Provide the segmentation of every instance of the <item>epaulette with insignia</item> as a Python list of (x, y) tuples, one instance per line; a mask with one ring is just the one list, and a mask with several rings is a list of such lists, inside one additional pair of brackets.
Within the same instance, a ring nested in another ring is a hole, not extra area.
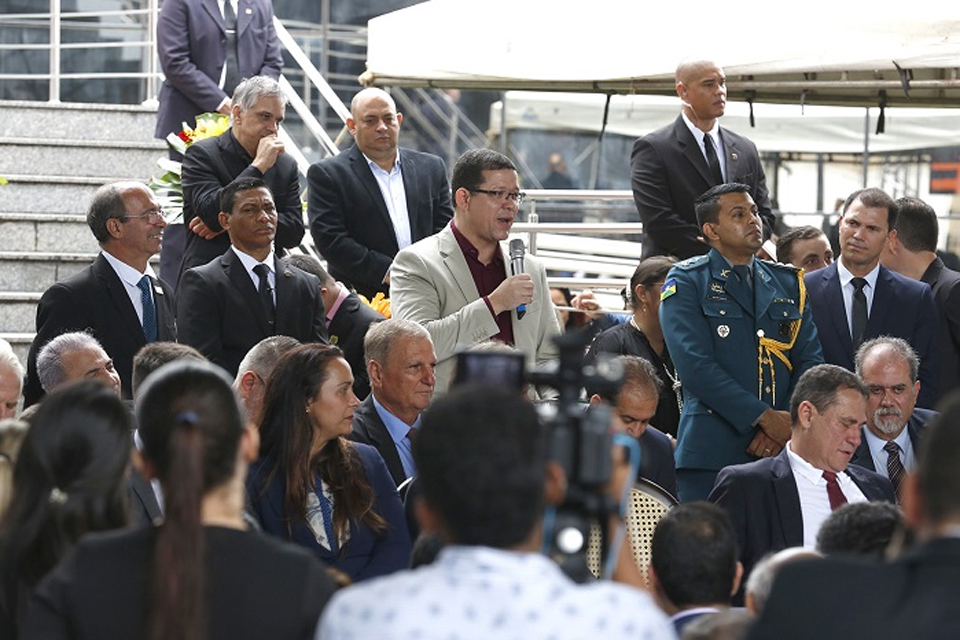
[(802, 271), (802, 267), (797, 267), (791, 264), (786, 264), (777, 262), (767, 261), (763, 261), (766, 266), (777, 268), (794, 272)]
[(688, 269), (706, 263), (709, 257), (707, 253), (703, 255), (695, 256), (684, 260), (675, 264), (674, 268)]

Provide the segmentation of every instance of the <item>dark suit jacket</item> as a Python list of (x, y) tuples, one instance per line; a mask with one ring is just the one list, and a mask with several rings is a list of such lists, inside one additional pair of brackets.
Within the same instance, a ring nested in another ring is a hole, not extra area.
[(151, 525), (163, 515), (150, 482), (144, 478), (136, 468), (131, 468), (127, 481), (129, 494), (132, 520), (135, 525)]
[[(640, 218), (644, 225), (643, 257), (654, 255), (672, 255), (682, 259), (706, 253), (710, 247), (696, 240), (702, 234), (696, 220), (694, 202), (701, 195), (715, 185), (700, 147), (681, 115), (672, 123), (635, 141), (631, 158), (631, 183)], [(746, 138), (722, 127), (720, 132), (725, 152), (727, 181), (747, 184), (763, 221), (768, 236), (775, 220), (771, 208), (762, 165), (755, 145)]]
[(942, 398), (952, 390), (960, 387), (960, 285), (960, 272), (947, 268), (938, 256), (929, 266), (920, 280), (930, 286), (939, 312), (939, 325), (938, 352), (940, 359), (940, 375), (938, 387), (938, 396)]
[(647, 479), (661, 487), (675, 497), (677, 496), (676, 473), (674, 459), (674, 447), (669, 437), (652, 426), (648, 426), (639, 439), (641, 450), (641, 462), (638, 477)]
[(371, 391), (364, 359), (363, 341), (367, 331), (372, 324), (386, 319), (368, 305), (362, 302), (356, 294), (351, 293), (344, 299), (327, 328), (330, 344), (337, 346), (343, 351), (345, 359), (351, 366), (355, 380), (353, 387), (355, 395), (362, 400), (367, 397)]
[[(288, 154), (281, 154), (272, 168), (263, 173), (251, 165), (253, 159), (240, 144), (230, 130), (217, 137), (201, 140), (187, 149), (182, 168), (182, 179), (184, 195), (184, 224), (199, 216), (212, 231), (222, 231), (218, 218), (220, 210), (220, 196), (224, 187), (240, 177), (262, 178), (271, 190), (276, 206), (278, 221), (274, 245), (279, 256), (285, 248), (298, 246), (304, 235), (303, 215), (298, 170), (295, 160)], [(180, 273), (190, 268), (203, 265), (224, 254), (230, 246), (229, 236), (225, 232), (210, 240), (206, 240), (188, 230)]]
[(388, 528), (385, 536), (379, 537), (365, 524), (350, 523), (350, 539), (337, 556), (319, 544), (306, 521), (288, 516), (285, 504), (285, 476), (281, 469), (266, 482), (276, 463), (270, 456), (251, 465), (247, 480), (248, 505), (266, 533), (300, 545), (310, 550), (326, 564), (346, 573), (354, 582), (391, 573), (409, 566), (411, 544), (400, 498), (380, 456), (373, 447), (358, 443), (354, 445), (362, 463), (362, 470), (374, 493), (374, 510), (386, 520)]
[(953, 640), (960, 637), (960, 617), (955, 609), (960, 591), (960, 541), (953, 537), (934, 539), (907, 550), (901, 557), (889, 564), (856, 558), (833, 557), (818, 561), (791, 563), (781, 569), (762, 614), (748, 637), (753, 640), (777, 639), (782, 640), (849, 640), (855, 638), (869, 638), (873, 640), (898, 640), (906, 638), (922, 638), (926, 640)]
[[(27, 365), (27, 379), (24, 391), (24, 405), (28, 406), (36, 402), (44, 395), (36, 370), (36, 359), (41, 348), (54, 337), (67, 332), (89, 330), (112, 359), (120, 377), (123, 397), (131, 398), (132, 362), (135, 354), (146, 342), (141, 324), (122, 282), (104, 256), (99, 255), (91, 266), (64, 281), (52, 285), (42, 296), (37, 310), (36, 325), (37, 334), (30, 348)], [(160, 279), (154, 279), (154, 297), (158, 320), (158, 341), (175, 341), (177, 337), (174, 295), (170, 287)]]
[[(930, 287), (889, 270), (881, 265), (869, 318), (864, 337), (864, 341), (884, 335), (899, 337), (908, 341), (920, 356), (919, 378), (921, 385), (917, 405), (926, 408), (933, 408), (938, 391), (937, 378), (939, 367), (937, 340), (937, 312)], [(805, 275), (805, 283), (825, 362), (854, 370), (854, 350), (840, 284), (837, 262), (825, 268)]]
[[(915, 453), (918, 451), (922, 435), (930, 422), (938, 413), (934, 411), (919, 408), (915, 408), (906, 425), (909, 437)], [(885, 469), (878, 471), (875, 467), (868, 443), (864, 434), (867, 427), (863, 426), (861, 430), (861, 443), (850, 459), (850, 464), (859, 466), (872, 471), (877, 471), (883, 475), (887, 475)]]
[[(165, 138), (170, 132), (180, 132), (183, 122), (192, 127), (198, 114), (215, 111), (227, 94), (218, 86), (226, 56), (226, 39), (224, 23), (217, 0), (164, 0), (157, 23), (157, 39), (158, 55), (165, 79), (160, 91), (155, 138)], [(273, 10), (270, 0), (239, 0), (237, 15), (238, 58), (240, 77), (265, 75), (278, 79), (282, 69), (283, 61), (273, 23)]]
[(303, 342), (326, 342), (325, 316), (319, 284), (315, 276), (285, 264), (275, 257), (276, 285), (276, 324), (271, 326), (259, 298), (256, 287), (235, 252), (231, 250), (207, 265), (187, 270), (182, 276), (178, 293), (177, 317), (179, 326), (185, 328), (179, 334), (181, 342), (195, 347), (208, 358), (234, 375), (247, 351), (262, 339), (272, 335), (287, 335)]
[[(785, 447), (778, 456), (726, 468), (721, 471), (708, 501), (723, 507), (731, 517), (737, 537), (740, 560), (744, 567), (744, 583), (754, 565), (768, 553), (803, 544), (803, 522), (799, 494)], [(845, 470), (869, 501), (895, 502), (893, 489), (888, 479), (874, 472), (852, 465)]]
[(394, 483), (398, 486), (407, 478), (394, 442), (389, 432), (380, 417), (373, 402), (373, 396), (371, 393), (354, 412), (351, 435), (347, 436), (352, 440), (375, 447), (384, 461), (393, 479)]
[[(315, 244), (327, 262), (332, 277), (350, 285), (369, 298), (378, 292), (389, 292), (382, 283), (399, 248), (391, 219), (377, 182), (362, 153), (355, 145), (340, 154), (323, 160), (311, 166), (308, 172), (308, 209), (310, 228)], [(414, 243), (443, 229), (453, 214), (449, 182), (443, 161), (435, 156), (403, 148), (399, 152), (412, 238)]]

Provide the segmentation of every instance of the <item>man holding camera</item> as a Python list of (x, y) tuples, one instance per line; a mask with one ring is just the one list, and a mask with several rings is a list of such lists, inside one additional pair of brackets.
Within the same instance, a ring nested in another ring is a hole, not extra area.
[[(472, 386), (455, 390), (428, 408), (414, 448), (422, 499), (417, 504), (417, 515), (424, 532), (436, 533), (449, 542), (432, 565), (398, 573), (349, 588), (334, 595), (320, 622), (316, 638), (446, 638), (459, 633), (472, 637), (587, 638), (601, 633), (606, 638), (674, 638), (672, 628), (645, 591), (598, 580), (578, 586), (539, 551), (544, 529), (543, 506), (562, 502), (567, 479), (559, 464), (547, 459), (547, 433), (531, 404), (514, 390)], [(620, 553), (621, 564), (634, 563), (625, 544)]]

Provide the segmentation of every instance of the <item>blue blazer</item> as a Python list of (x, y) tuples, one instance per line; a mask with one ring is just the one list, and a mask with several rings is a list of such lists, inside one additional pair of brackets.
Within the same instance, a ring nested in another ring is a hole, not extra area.
[[(881, 264), (864, 340), (886, 335), (903, 338), (911, 344), (920, 357), (919, 377), (921, 384), (917, 405), (926, 408), (933, 408), (937, 397), (939, 362), (937, 350), (938, 314), (930, 287), (924, 283), (910, 279), (888, 269)], [(808, 274), (804, 278), (825, 362), (854, 370), (854, 350), (838, 274), (838, 262), (825, 268)]]
[[(908, 421), (906, 426), (911, 443), (916, 454), (924, 431), (932, 419), (940, 414), (934, 411), (916, 408)], [(863, 434), (867, 427), (863, 426), (861, 430), (861, 442), (850, 460), (850, 464), (859, 466), (872, 471), (876, 471), (884, 475), (887, 474), (885, 470), (878, 471), (875, 466), (866, 438)]]
[(391, 573), (409, 566), (411, 545), (402, 504), (393, 481), (379, 453), (373, 447), (358, 443), (352, 443), (362, 462), (363, 470), (375, 494), (374, 510), (387, 521), (388, 530), (384, 536), (378, 537), (365, 523), (350, 522), (350, 541), (336, 554), (320, 545), (306, 522), (299, 519), (291, 523), (291, 531), (288, 535), (287, 523), (289, 519), (284, 503), (285, 479), (279, 470), (265, 487), (265, 481), (276, 464), (275, 458), (269, 457), (259, 460), (250, 467), (246, 484), (250, 509), (261, 525), (264, 532), (298, 544), (311, 550), (328, 565), (346, 573), (354, 582)]
[[(758, 430), (753, 424), (767, 408), (786, 410), (795, 384), (802, 373), (823, 360), (809, 306), (800, 311), (798, 269), (755, 259), (754, 292), (737, 280), (723, 256), (713, 248), (708, 254), (679, 263), (669, 272), (660, 308), (660, 317), (666, 343), (681, 381), (684, 404), (680, 417), (676, 469), (719, 470), (726, 466), (756, 460), (746, 451)], [(792, 349), (783, 350), (791, 369), (777, 357), (771, 357), (775, 369), (772, 381), (769, 368), (764, 364), (762, 386), (758, 369), (758, 330), (777, 341), (785, 341), (795, 321), (801, 324)]]
[[(724, 508), (731, 517), (737, 537), (740, 560), (744, 567), (744, 582), (755, 564), (768, 553), (803, 545), (803, 523), (799, 494), (785, 448), (778, 456), (726, 468), (721, 471), (708, 501)], [(895, 502), (893, 488), (888, 479), (876, 473), (850, 464), (845, 470), (868, 500)]]

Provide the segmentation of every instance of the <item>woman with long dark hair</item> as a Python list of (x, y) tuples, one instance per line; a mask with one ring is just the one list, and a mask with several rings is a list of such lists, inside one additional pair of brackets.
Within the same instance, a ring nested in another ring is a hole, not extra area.
[(242, 517), (247, 463), (256, 455), (257, 433), (251, 426), (247, 428), (229, 380), (224, 371), (205, 363), (182, 361), (166, 365), (149, 376), (137, 404), (138, 432), (142, 440), (141, 467), (145, 476), (158, 478), (163, 488), (165, 515), (162, 525), (92, 536), (81, 542), (73, 555), (36, 588), (24, 632), (31, 638), (120, 638), (196, 640), (205, 639), (310, 639), (321, 611), (335, 587), (321, 564), (298, 548), (246, 530)]
[(403, 510), (396, 487), (379, 453), (371, 446), (351, 442), (344, 437), (350, 433), (353, 414), (359, 403), (352, 390), (353, 378), (349, 365), (338, 348), (310, 343), (290, 351), (280, 359), (268, 382), (260, 427), (260, 458), (251, 468), (247, 484), (249, 502), (264, 531), (310, 548), (317, 556), (355, 581), (386, 574), (408, 566), (411, 547)]
[(96, 382), (81, 382), (50, 393), (40, 405), (23, 440), (14, 469), (12, 498), (0, 524), (0, 637), (13, 639), (22, 625), (29, 597), (39, 581), (73, 548), (80, 536), (86, 533), (124, 527), (128, 521), (127, 492), (124, 477), (129, 465), (132, 443), (129, 413), (115, 392)]
[(677, 436), (680, 413), (680, 387), (678, 377), (665, 343), (658, 313), (661, 289), (668, 273), (675, 263), (673, 257), (655, 256), (644, 260), (639, 264), (630, 280), (629, 289), (624, 291), (624, 298), (633, 311), (628, 322), (608, 329), (597, 336), (585, 357), (584, 364), (592, 364), (603, 354), (610, 356), (627, 355), (638, 356), (650, 362), (656, 369), (663, 384), (656, 413), (651, 423), (656, 428), (675, 437)]

